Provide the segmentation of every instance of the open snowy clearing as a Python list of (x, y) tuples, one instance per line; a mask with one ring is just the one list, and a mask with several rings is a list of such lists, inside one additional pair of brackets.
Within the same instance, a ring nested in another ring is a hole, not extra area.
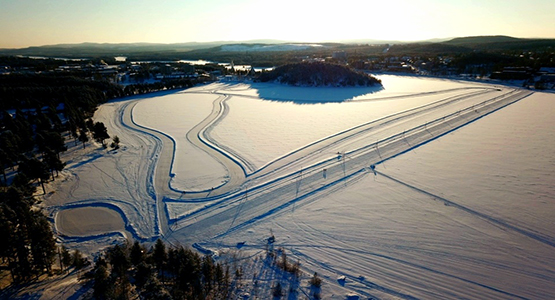
[[(119, 151), (75, 151), (66, 171), (68, 177), (45, 200), (64, 243), (90, 253), (129, 236), (147, 242), (163, 236), (169, 242), (196, 246), (204, 251), (223, 252), (234, 249), (248, 256), (262, 254), (271, 232), (276, 235), (276, 246), (285, 248), (309, 275), (318, 271), (324, 278), (323, 298), (368, 297), (410, 299), (421, 298), (553, 298), (555, 261), (551, 258), (554, 244), (553, 207), (553, 156), (544, 157), (549, 163), (528, 165), (530, 152), (537, 157), (553, 144), (552, 123), (548, 118), (555, 96), (495, 85), (411, 77), (381, 76), (385, 89), (364, 92), (320, 89), (341, 102), (301, 104), (306, 99), (307, 89), (255, 84), (209, 84), (186, 90), (125, 99), (102, 105), (94, 118), (105, 123), (111, 135), (118, 135), (123, 143)], [(121, 216), (125, 231), (73, 229), (71, 223), (57, 221), (73, 210), (83, 211), (107, 211), (104, 216)], [(511, 151), (523, 143), (495, 145), (496, 141), (521, 141), (543, 126), (546, 133), (524, 143), (537, 151)], [(524, 178), (516, 188), (507, 188), (507, 184), (514, 185), (513, 160)], [(493, 151), (512, 154), (495, 160)], [(271, 101), (272, 95), (291, 95), (290, 99), (277, 97)]]

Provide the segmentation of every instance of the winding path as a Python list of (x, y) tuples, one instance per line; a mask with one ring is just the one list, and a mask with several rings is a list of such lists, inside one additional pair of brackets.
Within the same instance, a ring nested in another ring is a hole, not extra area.
[[(210, 192), (210, 196), (212, 197), (226, 194), (235, 190), (245, 181), (246, 177), (245, 171), (238, 162), (202, 139), (203, 132), (223, 114), (225, 109), (224, 102), (230, 97), (227, 95), (220, 95), (213, 103), (213, 108), (211, 114), (207, 116), (204, 120), (191, 129), (186, 136), (188, 141), (198, 148), (207, 153), (224, 165), (229, 173), (229, 181)], [(195, 198), (195, 194), (190, 194), (188, 195), (183, 195), (183, 198)]]

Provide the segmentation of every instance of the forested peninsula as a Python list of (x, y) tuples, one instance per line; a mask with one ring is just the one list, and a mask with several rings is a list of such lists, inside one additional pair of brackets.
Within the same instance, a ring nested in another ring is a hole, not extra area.
[(372, 86), (381, 85), (381, 81), (365, 73), (356, 71), (348, 66), (319, 62), (301, 63), (296, 63), (288, 64), (278, 67), (272, 71), (261, 74), (258, 80), (262, 82), (268, 82), (272, 81), (295, 86), (317, 86), (340, 87), (367, 86)]

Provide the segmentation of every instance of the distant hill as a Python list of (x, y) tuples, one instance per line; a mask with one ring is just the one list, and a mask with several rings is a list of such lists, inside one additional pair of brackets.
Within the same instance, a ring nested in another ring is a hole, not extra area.
[(232, 61), (246, 63), (252, 63), (253, 59), (262, 62), (266, 65), (275, 65), (287, 59), (286, 53), (295, 51), (295, 55), (329, 55), (334, 51), (351, 51), (355, 55), (377, 55), (388, 49), (386, 54), (397, 55), (446, 54), (467, 53), (477, 51), (493, 52), (514, 51), (531, 51), (555, 48), (555, 39), (526, 39), (507, 36), (475, 36), (454, 38), (446, 41), (438, 39), (408, 43), (364, 39), (343, 41), (343, 43), (305, 43), (277, 40), (254, 40), (239, 42), (235, 41), (195, 42), (167, 44), (153, 43), (95, 43), (65, 44), (41, 46), (16, 49), (0, 49), (0, 55), (16, 55), (73, 58), (91, 58), (113, 56), (124, 56), (139, 60), (206, 59), (216, 61)]
[(476, 36), (474, 37), (466, 37), (456, 38), (445, 42), (442, 44), (464, 47), (469, 48), (473, 50), (490, 51), (517, 50), (537, 50), (550, 47), (555, 49), (555, 39), (531, 39), (517, 38), (506, 36)]
[(389, 48), (388, 54), (395, 55), (407, 55), (430, 54), (438, 54), (461, 53), (466, 53), (474, 51), (467, 47), (456, 45), (452, 45), (444, 43), (412, 43), (410, 44), (400, 44), (394, 45)]
[(460, 37), (456, 38), (442, 42), (445, 44), (461, 46), (476, 45), (482, 44), (501, 43), (520, 41), (523, 39), (506, 36), (498, 35), (500, 36), (482, 36)]
[(388, 40), (365, 39), (356, 39), (342, 40), (338, 41), (338, 43), (347, 44), (367, 44), (372, 45), (372, 44), (376, 45), (381, 44), (398, 45), (399, 44), (432, 43), (437, 43), (447, 41), (453, 39), (451, 38), (434, 38), (436, 39), (432, 39), (413, 41)]
[(13, 55), (36, 56), (59, 57), (66, 57), (70, 58), (79, 57), (96, 57), (106, 55), (121, 55), (125, 56), (149, 53), (160, 53), (164, 54), (179, 53), (202, 49), (208, 49), (225, 45), (244, 44), (262, 44), (271, 45), (287, 43), (287, 41), (275, 40), (252, 40), (239, 43), (235, 41), (194, 42), (165, 44), (161, 43), (92, 43), (64, 44), (37, 46), (15, 49), (0, 49), (0, 55)]
[(445, 54), (468, 53), (477, 51), (486, 52), (523, 51), (534, 51), (548, 49), (555, 49), (555, 39), (529, 39), (517, 38), (506, 36), (474, 36), (472, 37), (465, 37), (455, 38), (447, 41), (436, 43), (414, 43), (393, 45), (389, 50), (389, 54), (403, 55), (404, 54), (410, 55), (427, 54)]
[(369, 86), (382, 85), (379, 80), (365, 73), (357, 72), (346, 66), (334, 64), (317, 62), (311, 63), (296, 63), (280, 66), (269, 72), (263, 74), (258, 78), (262, 82), (275, 81), (281, 83), (296, 86), (325, 86), (336, 87), (359, 86)]

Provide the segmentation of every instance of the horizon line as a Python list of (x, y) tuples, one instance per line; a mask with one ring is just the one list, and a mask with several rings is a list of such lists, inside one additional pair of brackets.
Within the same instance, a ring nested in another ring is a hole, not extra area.
[(520, 37), (500, 34), (498, 35), (474, 35), (451, 37), (447, 37), (411, 40), (393, 39), (356, 38), (340, 40), (338, 39), (333, 40), (315, 41), (290, 40), (284, 39), (260, 38), (241, 40), (224, 40), (198, 41), (172, 42), (150, 42), (146, 41), (138, 42), (94, 42), (90, 41), (76, 42), (62, 42), (54, 44), (31, 45), (27, 46), (13, 47), (1, 47), (0, 49), (11, 49), (13, 50), (38, 47), (68, 46), (88, 44), (107, 45), (131, 45), (135, 44), (156, 45), (167, 45), (190, 44), (207, 44), (230, 43), (241, 43), (256, 42), (263, 43), (263, 41), (271, 41), (277, 43), (292, 43), (307, 44), (330, 43), (346, 44), (359, 42), (363, 43), (363, 42), (390, 43), (408, 43), (427, 42), (437, 40), (447, 41), (458, 38), (481, 37), (507, 37), (519, 39), (527, 39), (532, 40), (539, 39), (544, 40), (555, 39), (555, 37)]
[(342, 44), (371, 42), (382, 43), (407, 43), (428, 42), (436, 40), (446, 41), (458, 38), (481, 37), (507, 37), (519, 39), (543, 39), (547, 40), (551, 39), (555, 39), (555, 37), (519, 37), (500, 34), (498, 35), (475, 35), (451, 37), (435, 38), (411, 40), (393, 39), (356, 38), (340, 40), (309, 41), (263, 38), (259, 38), (243, 40), (222, 40), (200, 41), (168, 42), (150, 42), (146, 41), (126, 42), (95, 42), (91, 41), (75, 42), (62, 42), (53, 44), (49, 44), (8, 47), (0, 47), (0, 49), (9, 50), (14, 50), (38, 47), (71, 46), (87, 44), (108, 45), (131, 45), (135, 44), (156, 45), (167, 45), (190, 44), (207, 44), (230, 43), (257, 43), (265, 43), (262, 41), (271, 41), (275, 43), (305, 43), (309, 44), (326, 43), (337, 43)]

